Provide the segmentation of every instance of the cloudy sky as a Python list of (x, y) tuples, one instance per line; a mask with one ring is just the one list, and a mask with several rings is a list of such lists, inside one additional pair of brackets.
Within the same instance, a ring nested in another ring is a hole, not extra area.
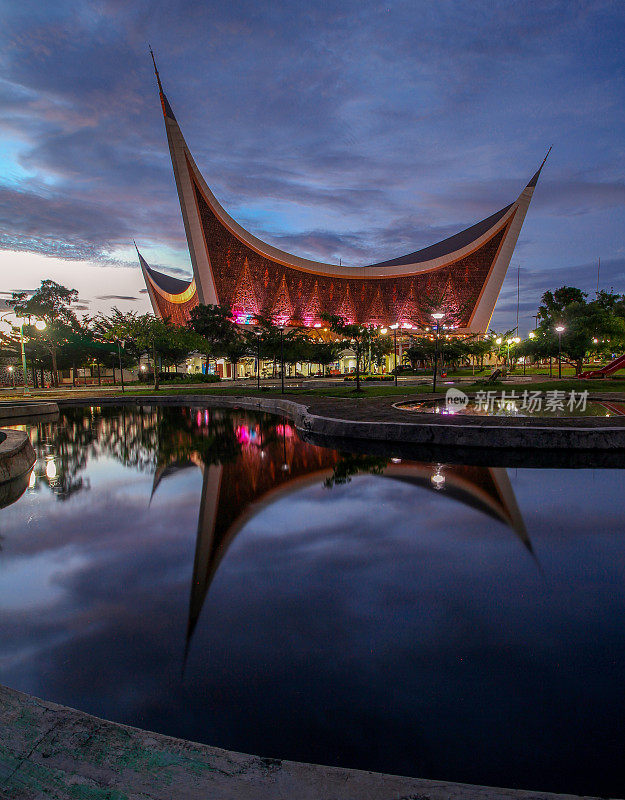
[(521, 333), (529, 328), (541, 291), (568, 283), (594, 292), (600, 256), (602, 286), (625, 292), (625, 139), (625, 7), (616, 0), (493, 2), (327, 0), (323, 3), (201, 0), (74, 1), (0, 0), (0, 291), (34, 287), (48, 276), (79, 289), (85, 310), (149, 308), (131, 241), (135, 239), (151, 264), (174, 274), (190, 274), (190, 264), (147, 43), (155, 49), (165, 90), (195, 158), (216, 195), (230, 213), (262, 239), (303, 256), (355, 265), (393, 257), (432, 243), (488, 215), (515, 199), (552, 144), (553, 149), (532, 202), (493, 321), (498, 329), (515, 325), (517, 265), (521, 267)]

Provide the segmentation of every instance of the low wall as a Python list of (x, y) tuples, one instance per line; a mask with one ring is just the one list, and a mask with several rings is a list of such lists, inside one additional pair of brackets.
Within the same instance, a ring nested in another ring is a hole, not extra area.
[(57, 800), (202, 800), (209, 797), (217, 800), (571, 800), (574, 796), (442, 782), (286, 761), (243, 754), (165, 736), (113, 723), (0, 686), (0, 796), (20, 800), (45, 797)]
[(46, 401), (29, 401), (17, 402), (0, 402), (0, 424), (15, 424), (19, 421), (28, 419), (32, 417), (42, 416), (49, 417), (58, 414), (58, 406), (56, 402)]
[(19, 479), (28, 473), (36, 461), (36, 456), (28, 435), (22, 431), (2, 430), (3, 437), (0, 441), (0, 485)]

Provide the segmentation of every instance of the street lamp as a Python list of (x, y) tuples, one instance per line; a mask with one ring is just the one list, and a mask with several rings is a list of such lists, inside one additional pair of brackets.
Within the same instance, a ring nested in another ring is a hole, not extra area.
[(436, 393), (436, 386), (438, 363), (438, 346), (439, 338), (440, 320), (444, 318), (444, 314), (440, 312), (436, 312), (431, 315), (434, 320), (435, 320), (436, 324), (435, 352), (434, 359), (433, 386), (433, 392)]
[(442, 464), (437, 464), (435, 473), (430, 478), (432, 484), (435, 489), (439, 491), (444, 488), (446, 479), (444, 475), (442, 474), (443, 466)]
[(15, 379), (14, 368), (12, 365), (8, 367), (8, 370), (12, 378), (13, 389), (15, 389)]
[(518, 337), (513, 337), (508, 339), (507, 338), (508, 350), (508, 362), (511, 369), (512, 369), (512, 367), (510, 351), (511, 344), (516, 344), (520, 343), (520, 338)]
[(281, 364), (281, 393), (283, 394), (285, 393), (284, 382), (284, 351), (283, 342), (284, 326), (279, 326), (280, 334), (280, 342)]
[(261, 335), (262, 335), (260, 330), (256, 329), (254, 332), (257, 339), (257, 358), (256, 362), (257, 384), (257, 389), (260, 390), (260, 357)]
[(117, 340), (118, 349), (118, 353), (120, 374), (122, 390), (122, 393), (125, 393), (125, 386), (124, 382), (123, 369), (121, 355), (121, 348), (125, 348), (125, 340), (121, 340)]
[[(23, 327), (26, 323), (26, 319), (16, 315), (15, 320), (8, 323), (14, 328), (19, 327), (20, 333), (21, 354), (24, 379), (24, 395), (26, 396), (30, 394), (28, 387), (27, 369), (26, 362), (25, 348), (23, 331)], [(46, 329), (46, 324), (44, 320), (37, 320), (35, 323), (35, 327), (40, 331)], [(6, 314), (1, 318), (4, 318), (8, 315)]]
[(397, 322), (389, 327), (393, 330), (394, 336), (394, 377), (395, 387), (398, 383), (397, 358), (397, 330), (399, 326)]
[(26, 362), (25, 348), (23, 332), (23, 327), (26, 321), (23, 317), (16, 317), (15, 321), (15, 325), (19, 327), (20, 333), (21, 352), (23, 373), (24, 377), (24, 396), (28, 396), (30, 393), (28, 387), (27, 369)]
[(564, 331), (565, 327), (561, 325), (555, 327), (558, 334), (559, 347), (558, 356), (558, 376), (561, 380), (561, 338)]

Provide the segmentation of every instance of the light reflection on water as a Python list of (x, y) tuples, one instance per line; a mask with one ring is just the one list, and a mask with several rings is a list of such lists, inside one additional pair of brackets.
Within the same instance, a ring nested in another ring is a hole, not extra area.
[(0, 511), (0, 682), (108, 718), (241, 751), (449, 780), (608, 795), (622, 795), (624, 610), (623, 475), (617, 470), (510, 470), (344, 454), (303, 443), (288, 422), (262, 415), (201, 409), (67, 410), (59, 424), (33, 426), (31, 435), (39, 457), (33, 483), (16, 502)]

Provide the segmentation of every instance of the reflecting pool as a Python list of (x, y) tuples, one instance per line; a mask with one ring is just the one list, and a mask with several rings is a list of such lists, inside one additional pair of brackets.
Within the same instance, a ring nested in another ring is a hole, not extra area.
[(543, 790), (622, 796), (625, 777), (622, 755), (625, 749), (625, 558), (623, 473), (617, 469), (503, 469), (342, 453), (303, 442), (288, 421), (266, 415), (210, 409), (144, 407), (129, 409), (65, 409), (59, 422), (29, 427), (39, 461), (21, 497), (0, 510), (0, 683), (110, 719), (243, 752), (438, 779)]

